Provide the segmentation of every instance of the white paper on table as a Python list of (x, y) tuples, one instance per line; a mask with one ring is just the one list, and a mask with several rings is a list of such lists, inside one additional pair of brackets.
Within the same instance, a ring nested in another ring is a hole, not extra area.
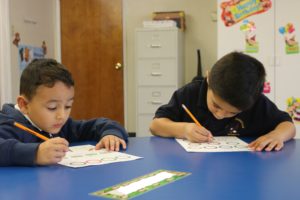
[(74, 168), (83, 167), (94, 165), (100, 165), (118, 162), (121, 162), (130, 161), (142, 158), (143, 157), (140, 157), (124, 153), (112, 151), (108, 151), (105, 149), (95, 150), (95, 146), (91, 145), (82, 145), (78, 146), (70, 147), (70, 151), (67, 152), (65, 157), (63, 159), (59, 164)]
[(123, 194), (127, 195), (133, 192), (135, 192), (141, 189), (156, 183), (158, 183), (161, 181), (171, 177), (175, 175), (174, 174), (167, 172), (161, 172), (153, 176), (145, 178), (145, 179), (140, 180), (136, 182), (134, 182), (126, 186), (122, 186), (116, 190), (117, 194)]
[(245, 142), (238, 138), (234, 136), (215, 136), (212, 142), (198, 143), (193, 143), (187, 140), (183, 139), (176, 139), (177, 142), (188, 152), (230, 152), (247, 151), (251, 151), (250, 147), (249, 149), (248, 147), (248, 143)]

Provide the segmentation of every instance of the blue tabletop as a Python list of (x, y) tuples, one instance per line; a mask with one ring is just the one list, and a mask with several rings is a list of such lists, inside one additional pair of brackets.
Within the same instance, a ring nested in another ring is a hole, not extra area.
[(151, 200), (158, 199), (190, 199), (219, 200), (223, 199), (230, 200), (237, 199), (242, 200), (295, 199), (300, 200), (300, 140), (292, 140), (286, 143), (284, 149), (278, 152), (249, 152), (215, 153), (188, 153), (173, 139), (154, 137), (147, 137), (143, 138), (129, 138), (128, 150), (124, 152), (145, 158), (133, 161), (74, 169), (59, 165), (42, 167), (0, 167), (0, 200), (7, 200), (23, 199), (38, 200), (78, 199), (87, 200), (92, 199), (96, 200), (102, 198), (89, 195), (89, 193), (97, 191), (116, 184), (136, 178), (160, 169), (173, 170), (186, 172), (190, 172), (191, 175), (179, 180), (146, 193), (133, 199), (147, 199)]

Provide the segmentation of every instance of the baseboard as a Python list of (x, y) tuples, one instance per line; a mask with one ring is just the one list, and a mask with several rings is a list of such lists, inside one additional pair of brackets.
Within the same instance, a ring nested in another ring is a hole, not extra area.
[(129, 137), (136, 137), (136, 133), (134, 132), (128, 132)]

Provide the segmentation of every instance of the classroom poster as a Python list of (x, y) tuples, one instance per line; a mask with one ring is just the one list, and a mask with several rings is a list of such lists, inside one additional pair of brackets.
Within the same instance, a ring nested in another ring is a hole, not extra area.
[(287, 111), (292, 118), (295, 123), (300, 124), (300, 98), (291, 97), (287, 99)]
[(295, 28), (293, 24), (294, 23), (288, 23), (284, 26), (281, 26), (279, 29), (279, 33), (283, 35), (284, 40), (285, 44), (285, 53), (288, 54), (298, 54), (299, 52), (299, 45), (297, 40), (296, 39), (296, 33)]
[(263, 92), (265, 94), (269, 94), (271, 91), (271, 83), (269, 81), (265, 81), (264, 83)]
[(240, 25), (240, 30), (245, 33), (245, 52), (248, 53), (258, 53), (259, 47), (258, 42), (256, 38), (256, 26), (254, 21), (244, 20), (241, 26)]
[(28, 64), (34, 59), (37, 59), (44, 58), (44, 51), (42, 47), (36, 47), (28, 45), (18, 45), (18, 59), (20, 71), (23, 71)]
[(272, 4), (271, 0), (228, 0), (230, 1), (225, 1), (220, 4), (221, 10), (221, 18), (224, 23), (225, 26), (231, 26), (249, 17), (250, 16), (259, 14), (265, 12), (271, 8)]

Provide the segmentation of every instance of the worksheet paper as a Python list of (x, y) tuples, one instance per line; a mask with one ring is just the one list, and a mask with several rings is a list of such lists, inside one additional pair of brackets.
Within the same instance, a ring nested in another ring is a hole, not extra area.
[(100, 165), (118, 162), (121, 162), (130, 161), (142, 158), (143, 157), (140, 157), (124, 153), (112, 151), (108, 151), (105, 149), (95, 150), (95, 146), (91, 145), (82, 145), (78, 146), (70, 147), (70, 151), (68, 151), (66, 155), (63, 159), (59, 164), (74, 168), (83, 167), (94, 165)]
[(188, 152), (229, 152), (248, 151), (252, 151), (250, 150), (252, 149), (248, 148), (248, 143), (245, 142), (238, 138), (234, 136), (215, 136), (212, 142), (198, 143), (193, 143), (187, 140), (183, 139), (176, 139), (177, 142)]

